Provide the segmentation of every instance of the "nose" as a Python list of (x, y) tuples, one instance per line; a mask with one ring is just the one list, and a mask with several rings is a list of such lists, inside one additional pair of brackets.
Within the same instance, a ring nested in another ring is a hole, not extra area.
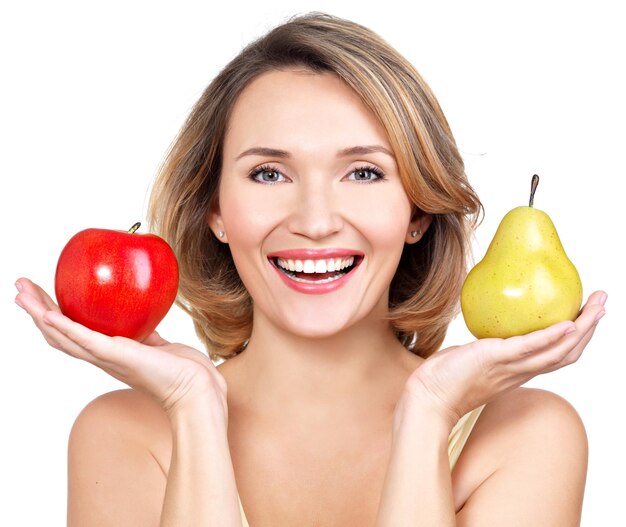
[(306, 184), (302, 183), (294, 196), (294, 201), (292, 205), (292, 212), (288, 221), (288, 227), (291, 233), (302, 235), (314, 240), (320, 240), (339, 232), (343, 226), (343, 220), (338, 197), (332, 188), (332, 183), (323, 184), (318, 182), (310, 181)]

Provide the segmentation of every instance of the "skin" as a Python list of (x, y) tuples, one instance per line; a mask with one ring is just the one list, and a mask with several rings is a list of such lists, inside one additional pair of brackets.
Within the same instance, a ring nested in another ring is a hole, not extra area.
[[(19, 279), (17, 299), (52, 346), (96, 365), (135, 389), (104, 394), (81, 412), (71, 433), (69, 455), (69, 525), (157, 525), (165, 498), (162, 525), (184, 524), (192, 518), (175, 516), (194, 509), (194, 524), (208, 525), (218, 511), (226, 519), (215, 525), (239, 525), (235, 491), (239, 491), (251, 526), (326, 525), (391, 527), (407, 520), (416, 525), (578, 525), (586, 475), (587, 447), (585, 430), (574, 408), (551, 392), (518, 388), (530, 378), (572, 364), (581, 355), (604, 311), (605, 292), (591, 294), (578, 319), (513, 339), (486, 339), (441, 351), (425, 361), (403, 348), (380, 318), (386, 307), (388, 287), (404, 243), (415, 243), (410, 231), (428, 229), (430, 217), (416, 212), (405, 197), (393, 158), (381, 152), (337, 158), (337, 150), (357, 145), (390, 146), (383, 130), (354, 93), (332, 75), (295, 71), (274, 71), (256, 79), (239, 97), (233, 112), (224, 147), (219, 203), (206, 217), (213, 232), (224, 231), (239, 272), (254, 300), (254, 329), (246, 351), (216, 368), (203, 353), (179, 344), (170, 344), (155, 333), (142, 343), (97, 334), (67, 319), (44, 291), (28, 279)], [(284, 286), (265, 256), (276, 249), (346, 247), (364, 251), (364, 262), (347, 286), (327, 295), (303, 295)], [(429, 468), (454, 423), (465, 413), (488, 401), (452, 474), (440, 464)], [(247, 177), (250, 170), (269, 162), (284, 177), (274, 184), (252, 181)], [(354, 181), (354, 170), (366, 162), (382, 170), (388, 179), (371, 183)], [(237, 490), (232, 489), (226, 461), (207, 474), (189, 474), (193, 467), (230, 455)], [(238, 155), (258, 145), (289, 151), (290, 158)], [(185, 466), (184, 445), (196, 444), (194, 463)], [(202, 507), (225, 489), (206, 511)], [(200, 503), (184, 501), (200, 493)], [(216, 447), (204, 453), (203, 442)], [(200, 416), (210, 416), (208, 427)], [(222, 473), (224, 480), (209, 479)]]

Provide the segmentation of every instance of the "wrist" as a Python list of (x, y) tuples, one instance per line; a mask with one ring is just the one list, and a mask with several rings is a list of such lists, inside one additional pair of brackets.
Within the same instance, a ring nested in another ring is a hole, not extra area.
[(194, 428), (206, 424), (218, 431), (227, 431), (228, 417), (225, 405), (206, 396), (196, 396), (183, 398), (167, 409), (166, 413), (170, 421), (173, 430)]
[(398, 403), (394, 414), (393, 427), (394, 433), (405, 428), (418, 428), (427, 430), (431, 433), (441, 437), (447, 439), (458, 420), (452, 411), (443, 410), (433, 403), (430, 398), (409, 393), (404, 393)]

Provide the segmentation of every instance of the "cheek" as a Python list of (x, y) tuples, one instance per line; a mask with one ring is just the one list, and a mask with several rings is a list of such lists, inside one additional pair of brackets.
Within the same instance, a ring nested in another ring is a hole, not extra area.
[(407, 231), (411, 218), (412, 209), (411, 204), (403, 190), (401, 191), (380, 193), (376, 203), (367, 203), (369, 208), (358, 211), (361, 219), (358, 224), (358, 229), (362, 232), (370, 247), (371, 252), (367, 267), (371, 274), (371, 282), (368, 293), (375, 303), (388, 288), (396, 272), (405, 245)]
[(220, 195), (220, 208), (223, 222), (228, 238), (228, 242), (232, 256), (238, 272), (245, 285), (248, 287), (258, 281), (259, 263), (262, 253), (263, 244), (269, 232), (275, 227), (277, 219), (276, 209), (270, 206), (269, 200), (259, 199), (258, 194), (251, 195), (245, 187), (236, 189), (225, 186)]
[(385, 247), (401, 251), (411, 217), (411, 205), (406, 195), (402, 189), (382, 189), (378, 192), (363, 192), (361, 199), (351, 201), (350, 214), (352, 220), (366, 237), (370, 239), (372, 243)]
[[(262, 189), (255, 188), (258, 184), (252, 184), (224, 185), (221, 191), (220, 206), (224, 223), (230, 238), (230, 233), (236, 234), (239, 242), (244, 240), (256, 232), (262, 232), (270, 225), (275, 224), (280, 213), (276, 197)], [(240, 235), (245, 236), (242, 240)]]

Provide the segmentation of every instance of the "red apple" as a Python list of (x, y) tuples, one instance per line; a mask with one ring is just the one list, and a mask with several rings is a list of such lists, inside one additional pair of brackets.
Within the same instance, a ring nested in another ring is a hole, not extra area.
[(175, 255), (165, 240), (153, 234), (135, 234), (140, 223), (136, 223), (128, 232), (93, 228), (81, 231), (72, 237), (62, 251), (57, 266), (55, 278), (55, 292), (61, 312), (73, 320), (99, 332), (112, 336), (122, 336), (141, 341), (153, 331), (169, 310), (176, 298), (178, 286), (178, 265)]

